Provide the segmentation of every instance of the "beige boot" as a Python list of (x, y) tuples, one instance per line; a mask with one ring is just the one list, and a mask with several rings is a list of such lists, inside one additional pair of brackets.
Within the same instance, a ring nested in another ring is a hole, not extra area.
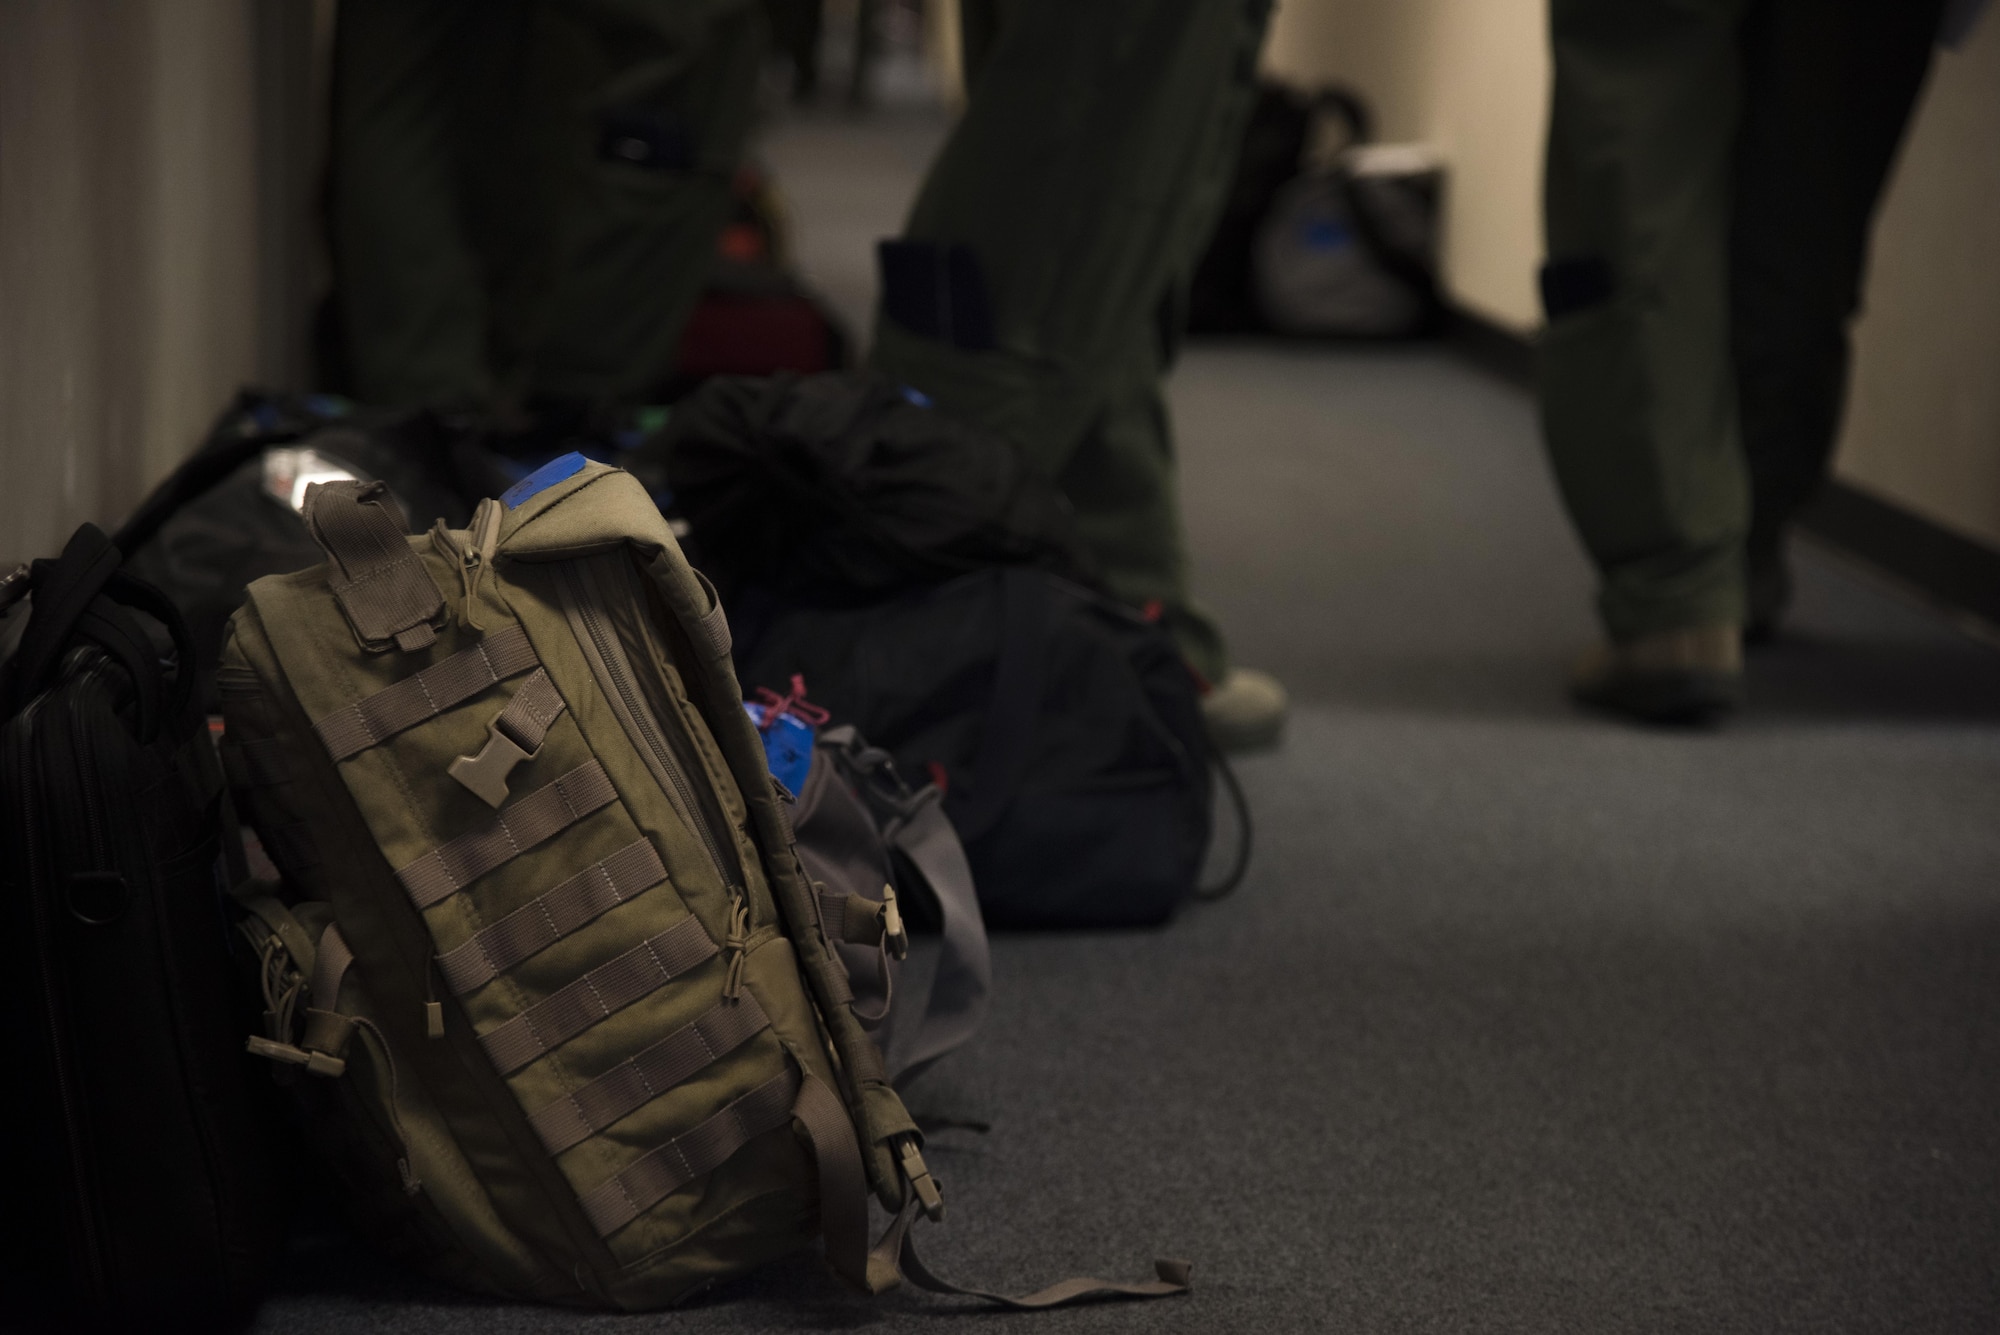
[(1278, 741), (1288, 709), (1288, 697), (1284, 687), (1268, 673), (1248, 668), (1230, 668), (1220, 682), (1212, 684), (1202, 699), (1204, 721), (1213, 743), (1226, 754), (1272, 746)]
[(1602, 644), (1584, 656), (1571, 677), (1571, 695), (1580, 703), (1629, 715), (1648, 722), (1676, 724), (1707, 724), (1740, 706), (1743, 700), (1742, 628), (1734, 623), (1716, 623), (1650, 634), (1622, 644)]

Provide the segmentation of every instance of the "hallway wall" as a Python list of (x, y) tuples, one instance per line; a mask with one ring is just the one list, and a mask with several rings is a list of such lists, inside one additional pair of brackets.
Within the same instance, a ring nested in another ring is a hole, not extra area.
[(1506, 327), (1527, 332), (1541, 320), (1532, 267), (1539, 252), (1539, 178), (1549, 64), (1546, 40), (1546, 0), (1280, 0), (1266, 46), (1265, 65), (1277, 77), (1306, 87), (1333, 81), (1359, 89), (1377, 113), (1377, 137), (1385, 141), (1423, 141), (1438, 147), (1449, 166), (1441, 257), (1445, 283), (1458, 305)]
[(2000, 265), (1994, 262), (2000, 251), (2000, 11), (1991, 11), (1960, 50), (1941, 52), (1879, 218), (1861, 319), (1856, 330), (1854, 376), (1839, 464), (1843, 478), (1989, 546), (2000, 549)]
[(0, 6), (0, 562), (53, 553), (80, 521), (114, 524), (195, 444), (220, 406), (244, 382), (296, 383), (304, 371), (305, 313), (312, 274), (307, 218), (312, 185), (311, 34), (316, 7), (287, 0), (11, 0)]
[(242, 260), (254, 247), (252, 88), (248, 7), (240, 0), (185, 0), (167, 17), (152, 0), (29, 0), (0, 6), (0, 556), (10, 560), (54, 551), (78, 521), (120, 516), (189, 445), (223, 398), (255, 370), (253, 272)]
[[(1837, 468), (1842, 479), (1989, 546), (2000, 547), (2000, 269), (1990, 259), (2000, 248), (2000, 15), (1988, 14), (1962, 49), (1941, 53), (1882, 209), (1856, 337), (1855, 380)], [(1526, 335), (1541, 323), (1532, 277), (1540, 258), (1539, 191), (1549, 72), (1546, 43), (1547, 0), (1280, 0), (1264, 60), (1271, 73), (1305, 85), (1335, 80), (1358, 88), (1377, 108), (1382, 138), (1425, 140), (1441, 149), (1449, 170), (1442, 262), (1446, 288), (1461, 307)]]

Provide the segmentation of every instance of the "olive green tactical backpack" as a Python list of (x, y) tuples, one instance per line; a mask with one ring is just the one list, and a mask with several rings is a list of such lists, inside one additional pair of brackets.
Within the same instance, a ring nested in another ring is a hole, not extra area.
[[(905, 1273), (925, 1288), (962, 1293), (924, 1270), (906, 1238), (915, 1213), (942, 1214), (917, 1131), (851, 1008), (851, 990), (792, 840), (786, 803), (737, 693), (724, 614), (633, 477), (572, 454), (479, 507), (467, 529), (407, 537), (377, 484), (334, 482), (310, 491), (305, 516), (329, 563), (256, 582), (232, 622), (217, 681), (226, 720), (225, 762), (243, 807), (284, 880), (241, 891), (245, 931), (260, 951), (266, 1032), (249, 1040), (298, 1094), (311, 1134), (361, 1231), (400, 1257), (461, 1285), (510, 1297), (628, 1309), (656, 1308), (824, 1236), (829, 1264), (850, 1283), (879, 1293)], [(1159, 1282), (1126, 1286), (1076, 1279), (1009, 1304), (1043, 1306), (1091, 1293), (1162, 1294), (1185, 1291), (1186, 1267), (1162, 1262)], [(885, 916), (851, 904), (834, 927), (842, 941), (879, 939)], [(866, 1243), (869, 1191), (897, 1217), (872, 1257)]]

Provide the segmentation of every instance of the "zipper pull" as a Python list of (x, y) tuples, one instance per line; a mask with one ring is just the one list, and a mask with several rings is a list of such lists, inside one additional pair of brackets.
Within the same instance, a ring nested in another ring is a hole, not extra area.
[(491, 564), (497, 547), (502, 513), (499, 503), (490, 497), (481, 501), (469, 523), (461, 568), (464, 597), (462, 621), (467, 627), (483, 634), (483, 627), (478, 623), (474, 610), (481, 578)]
[(733, 899), (729, 930), (724, 946), (730, 956), (722, 996), (732, 1000), (740, 995), (750, 928), (748, 903), (739, 892)]
[(426, 994), (424, 1005), (426, 1040), (436, 1041), (443, 1038), (445, 1034), (443, 1007), (435, 997), (435, 968), (427, 964), (425, 971)]

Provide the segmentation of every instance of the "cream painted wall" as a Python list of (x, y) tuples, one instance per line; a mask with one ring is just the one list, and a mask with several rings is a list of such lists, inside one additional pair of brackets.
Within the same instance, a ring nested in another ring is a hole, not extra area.
[(1427, 142), (1442, 151), (1449, 169), (1441, 259), (1444, 285), (1460, 306), (1526, 334), (1541, 320), (1533, 273), (1540, 251), (1539, 194), (1549, 72), (1546, 36), (1546, 0), (1280, 0), (1264, 56), (1268, 71), (1302, 86), (1335, 81), (1358, 89), (1376, 111), (1378, 139)]
[[(1881, 211), (1856, 340), (1854, 380), (1838, 463), (1840, 476), (1949, 527), (2000, 548), (2000, 263), (2000, 34), (2000, 13), (1991, 13), (1962, 50), (1941, 54)], [(1270, 72), (1305, 85), (1335, 80), (1359, 89), (1378, 110), (1381, 137), (1430, 141), (1444, 153), (1449, 173), (1442, 259), (1445, 287), (1460, 305), (1527, 334), (1541, 322), (1532, 279), (1541, 254), (1539, 188), (1547, 99), (1546, 0), (1280, 0), (1264, 59)]]
[(256, 375), (256, 222), (251, 11), (248, 0), (177, 0), (171, 8), (146, 0), (11, 0), (0, 6), (0, 560), (50, 553), (86, 518), (112, 524), (198, 439), (209, 418), (241, 382)]
[(1989, 12), (1963, 48), (1939, 56), (1878, 220), (1861, 319), (1856, 330), (1854, 375), (1839, 463), (1843, 478), (1994, 547), (2000, 547), (2000, 27), (2000, 12)]

